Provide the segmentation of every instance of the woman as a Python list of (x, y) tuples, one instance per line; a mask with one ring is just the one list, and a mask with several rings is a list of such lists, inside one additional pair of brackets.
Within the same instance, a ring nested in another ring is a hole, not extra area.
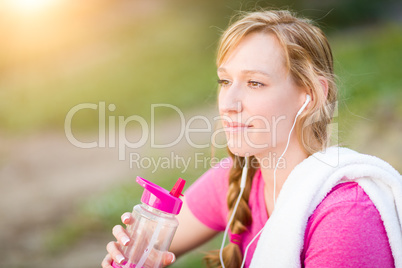
[[(217, 60), (219, 89), (219, 111), (222, 118), (231, 158), (228, 165), (224, 165), (225, 161), (208, 171), (187, 190), (182, 211), (179, 216), (180, 225), (171, 246), (172, 253), (165, 253), (165, 265), (174, 262), (175, 258), (207, 241), (229, 226), (230, 243), (222, 250), (205, 256), (209, 266), (241, 267), (259, 267), (264, 266), (283, 267), (394, 267), (400, 257), (395, 252), (402, 239), (389, 241), (389, 226), (397, 221), (390, 217), (385, 226), (378, 210), (357, 179), (369, 176), (364, 173), (352, 173), (349, 163), (360, 162), (361, 155), (350, 151), (330, 149), (329, 154), (322, 156), (318, 153), (327, 149), (329, 137), (327, 126), (331, 122), (336, 100), (332, 53), (325, 35), (308, 20), (299, 18), (287, 11), (261, 11), (246, 14), (227, 29), (221, 38)], [(109, 253), (102, 262), (103, 267), (110, 267), (112, 259), (119, 262), (125, 259), (119, 250), (119, 245), (127, 242), (128, 238), (123, 227), (117, 226), (112, 230), (118, 242), (110, 242), (107, 247)], [(344, 164), (341, 160), (334, 169), (326, 167), (336, 154), (352, 155)], [(400, 175), (395, 171), (390, 171), (389, 182), (400, 190)], [(127, 212), (122, 217), (123, 223), (130, 224), (132, 219)], [(240, 188), (242, 172), (246, 177), (244, 190)], [(396, 236), (400, 236), (400, 224), (396, 224), (397, 229)], [(344, 166), (341, 175), (336, 169)], [(266, 259), (271, 252), (279, 252)], [(301, 194), (297, 189), (305, 188)], [(283, 237), (274, 237), (281, 233)], [(393, 169), (387, 166), (383, 169)]]

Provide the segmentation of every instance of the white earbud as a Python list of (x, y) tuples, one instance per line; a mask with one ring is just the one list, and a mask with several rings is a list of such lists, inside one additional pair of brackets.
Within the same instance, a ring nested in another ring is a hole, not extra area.
[(302, 107), (301, 107), (299, 111), (298, 111), (296, 116), (300, 115), (306, 107), (311, 100), (311, 98), (309, 94), (306, 95), (306, 100)]

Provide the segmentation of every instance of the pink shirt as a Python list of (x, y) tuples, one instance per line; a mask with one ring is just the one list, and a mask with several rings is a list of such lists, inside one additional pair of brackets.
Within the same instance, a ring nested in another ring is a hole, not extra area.
[[(348, 182), (336, 186), (319, 205), (309, 219), (306, 229), (303, 250), (300, 257), (302, 267), (394, 267), (394, 262), (386, 233), (378, 211), (370, 199), (359, 185), (354, 182)], [(228, 187), (228, 179), (231, 161), (226, 159), (219, 164), (205, 173), (188, 189), (184, 195), (189, 208), (197, 219), (211, 229), (218, 231), (224, 231), (228, 221), (228, 210), (226, 202)], [(242, 233), (242, 243), (240, 247), (243, 253), (250, 242), (265, 224), (268, 218), (264, 195), (264, 181), (259, 169), (255, 174), (252, 184), (249, 201), (252, 217), (252, 223), (246, 232)], [(249, 266), (258, 241), (256, 239), (248, 249), (245, 267)]]

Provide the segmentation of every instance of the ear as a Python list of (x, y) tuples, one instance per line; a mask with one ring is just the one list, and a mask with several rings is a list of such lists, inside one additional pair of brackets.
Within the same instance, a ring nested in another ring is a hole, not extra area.
[[(323, 76), (318, 76), (317, 78), (320, 84), (324, 98), (323, 99), (325, 103), (326, 98), (327, 100), (328, 94), (328, 80)], [(308, 89), (310, 90), (306, 90), (307, 94), (309, 94), (311, 97), (311, 101), (315, 101), (315, 94), (313, 94), (312, 89)], [(309, 107), (310, 103), (309, 104), (307, 107)], [(318, 94), (321, 92), (317, 92)]]
[(328, 80), (323, 76), (319, 76), (318, 79), (321, 85), (325, 99), (326, 100), (328, 96)]

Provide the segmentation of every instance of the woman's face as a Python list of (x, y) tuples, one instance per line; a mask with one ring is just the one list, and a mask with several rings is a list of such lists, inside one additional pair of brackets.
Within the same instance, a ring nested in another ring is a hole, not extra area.
[[(285, 147), (289, 133), (297, 112), (303, 104), (306, 98), (306, 93), (294, 83), (285, 65), (284, 52), (278, 40), (273, 34), (261, 33), (253, 33), (246, 36), (230, 53), (226, 59), (218, 68), (218, 74), (220, 87), (219, 96), (219, 109), (228, 142), (228, 146), (232, 153), (242, 156), (249, 155), (254, 155), (258, 157), (267, 157), (270, 151), (281, 153)], [(296, 136), (293, 131), (291, 142), (297, 142)]]

